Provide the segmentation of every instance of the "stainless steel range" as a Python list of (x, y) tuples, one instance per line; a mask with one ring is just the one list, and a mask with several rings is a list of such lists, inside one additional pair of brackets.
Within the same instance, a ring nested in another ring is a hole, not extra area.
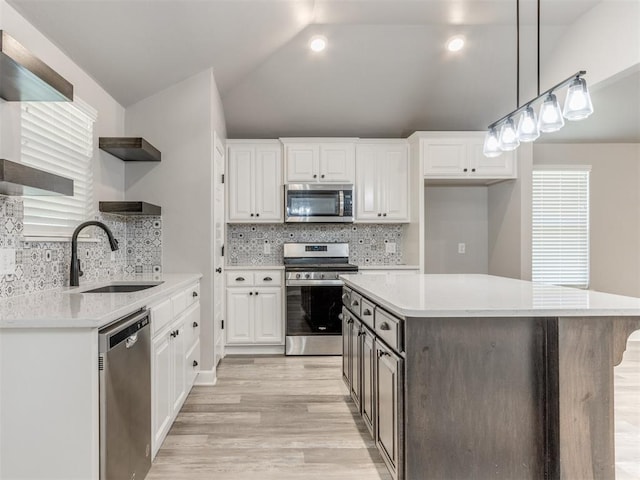
[(284, 259), (286, 279), (286, 355), (342, 355), (341, 335), (342, 331), (342, 323), (339, 317), (341, 310), (343, 282), (337, 277), (341, 274), (357, 272), (359, 267), (348, 263), (349, 247), (347, 243), (285, 243), (284, 248)]

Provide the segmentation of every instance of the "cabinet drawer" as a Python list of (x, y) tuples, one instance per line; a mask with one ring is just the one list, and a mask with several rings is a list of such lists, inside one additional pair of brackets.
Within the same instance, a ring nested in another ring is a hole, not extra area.
[(169, 298), (158, 305), (151, 308), (151, 332), (152, 338), (158, 332), (172, 320), (172, 304)]
[(359, 319), (361, 315), (362, 296), (356, 292), (352, 290), (350, 297), (350, 301), (348, 307)]
[(254, 286), (254, 273), (250, 271), (235, 271), (227, 272), (226, 277), (226, 284), (228, 287), (239, 286)]
[(200, 297), (200, 287), (199, 283), (193, 285), (185, 290), (186, 300), (186, 307), (188, 307), (199, 301)]
[(363, 323), (369, 327), (369, 328), (374, 329), (374, 313), (375, 305), (363, 297), (361, 300), (361, 313), (360, 317)]
[(198, 373), (200, 369), (200, 344), (199, 339), (187, 353), (186, 356), (186, 372), (187, 392), (194, 383)]
[(376, 334), (390, 347), (398, 352), (402, 352), (402, 324), (400, 320), (377, 307), (376, 307), (374, 315), (374, 329)]
[(173, 316), (174, 318), (181, 314), (185, 310), (187, 306), (187, 298), (186, 291), (181, 291), (171, 297), (171, 302), (173, 310)]
[(254, 285), (258, 286), (273, 286), (277, 287), (281, 286), (282, 282), (282, 272), (278, 270), (270, 271), (267, 270), (263, 271), (258, 271), (254, 272)]

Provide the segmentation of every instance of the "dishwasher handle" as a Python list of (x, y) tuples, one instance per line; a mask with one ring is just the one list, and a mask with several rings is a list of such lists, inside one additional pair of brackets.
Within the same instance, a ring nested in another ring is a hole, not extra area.
[(144, 328), (148, 328), (150, 323), (149, 310), (143, 309), (124, 317), (99, 331), (99, 353), (102, 354), (108, 352), (122, 343), (126, 341), (126, 348), (130, 348), (137, 342), (137, 333)]

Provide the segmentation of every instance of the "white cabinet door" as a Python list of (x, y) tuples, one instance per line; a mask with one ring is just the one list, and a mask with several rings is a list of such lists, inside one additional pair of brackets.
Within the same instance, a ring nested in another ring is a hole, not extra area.
[(286, 146), (286, 183), (292, 183), (303, 182), (305, 183), (318, 181), (318, 155), (319, 153), (317, 144), (296, 143)]
[(407, 147), (402, 145), (391, 145), (386, 147), (382, 152), (382, 159), (378, 169), (381, 173), (380, 186), (380, 195), (383, 213), (382, 219), (387, 221), (402, 222), (409, 222), (409, 195), (410, 191), (409, 176), (409, 161)]
[(467, 176), (468, 169), (467, 148), (467, 143), (466, 139), (461, 139), (431, 140), (423, 142), (423, 172), (425, 177), (463, 177)]
[(172, 396), (173, 392), (173, 385), (171, 377), (172, 360), (171, 353), (170, 330), (168, 329), (155, 337), (152, 342), (152, 425), (153, 455), (155, 455), (169, 429), (172, 420), (173, 406)]
[(381, 188), (379, 184), (379, 169), (380, 165), (379, 156), (379, 151), (377, 145), (358, 145), (356, 159), (356, 175), (357, 173), (355, 188), (357, 197), (356, 200), (356, 220), (377, 220), (381, 214), (381, 209), (379, 205), (379, 198)]
[(175, 414), (179, 411), (186, 397), (186, 381), (185, 338), (185, 317), (183, 316), (173, 324), (171, 328), (173, 335), (171, 339), (171, 354), (173, 365), (173, 383), (172, 410)]
[(227, 288), (227, 299), (226, 304), (228, 321), (225, 326), (227, 344), (248, 344), (252, 343), (253, 335), (252, 329), (253, 309), (253, 288)]
[(283, 197), (282, 174), (282, 161), (280, 148), (276, 146), (261, 146), (256, 148), (255, 173), (254, 177), (255, 189), (255, 208), (256, 220), (265, 221), (283, 221)]
[(475, 176), (485, 178), (517, 178), (516, 165), (516, 151), (504, 152), (496, 157), (486, 157), (483, 153), (483, 142), (477, 141), (473, 141), (469, 143), (470, 159), (470, 167), (471, 176)]
[(248, 146), (234, 145), (229, 147), (228, 192), (229, 207), (227, 221), (245, 221), (251, 219), (254, 207), (253, 167), (255, 162), (255, 150), (253, 146)]
[(354, 143), (323, 143), (319, 145), (319, 181), (322, 182), (351, 184), (355, 182), (355, 147)]
[(254, 335), (253, 339), (255, 344), (283, 344), (283, 330), (282, 299), (281, 300), (282, 290), (279, 288), (261, 288), (254, 291)]

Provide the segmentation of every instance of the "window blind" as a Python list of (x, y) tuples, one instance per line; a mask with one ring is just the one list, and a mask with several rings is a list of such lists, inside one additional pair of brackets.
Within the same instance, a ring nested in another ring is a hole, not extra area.
[(541, 168), (533, 170), (532, 251), (532, 277), (533, 281), (583, 288), (589, 287), (589, 180), (590, 166), (576, 167)]
[(92, 218), (94, 213), (93, 200), (93, 187), (91, 161), (93, 156), (93, 126), (97, 116), (96, 111), (87, 104), (76, 98), (73, 102), (26, 102), (22, 104), (21, 119), (21, 159), (24, 164), (73, 179), (74, 183), (74, 197), (62, 196), (52, 196), (24, 197), (24, 236), (59, 237), (68, 237), (79, 223)]

